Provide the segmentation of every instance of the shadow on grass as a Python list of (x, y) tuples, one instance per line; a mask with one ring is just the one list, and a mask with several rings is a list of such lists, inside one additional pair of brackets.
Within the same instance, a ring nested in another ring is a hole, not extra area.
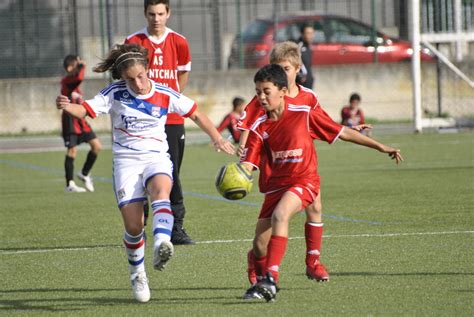
[[(30, 288), (26, 289), (20, 289), (0, 290), (0, 296), (16, 297), (16, 299), (0, 299), (0, 312), (16, 311), (47, 312), (70, 312), (94, 309), (100, 307), (110, 307), (118, 305), (123, 308), (129, 305), (134, 305), (138, 304), (133, 298), (129, 288), (99, 288), (95, 289), (87, 288)], [(151, 289), (152, 295), (149, 305), (168, 305), (201, 303), (205, 302), (209, 304), (227, 304), (241, 298), (239, 298), (232, 294), (224, 296), (202, 296), (203, 291), (229, 291), (240, 290), (240, 287), (187, 287), (185, 288), (169, 288)], [(189, 296), (189, 294), (180, 297), (176, 296), (175, 292), (199, 292), (201, 296)], [(20, 298), (24, 295), (14, 295), (16, 294), (28, 294), (30, 298)], [(175, 295), (172, 297), (168, 297), (163, 294), (167, 292)], [(121, 295), (130, 296), (129, 298), (122, 298)], [(116, 292), (116, 296), (112, 295)]]
[(118, 248), (123, 246), (116, 244), (97, 244), (95, 245), (91, 245), (63, 246), (45, 247), (41, 246), (35, 247), (20, 247), (4, 248), (0, 248), (0, 252), (32, 252), (34, 253), (35, 251), (64, 250), (88, 249), (113, 248)]

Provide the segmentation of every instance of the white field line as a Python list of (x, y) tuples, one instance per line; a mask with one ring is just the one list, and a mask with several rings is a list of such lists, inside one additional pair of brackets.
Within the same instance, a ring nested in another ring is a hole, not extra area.
[[(370, 238), (374, 237), (385, 238), (391, 237), (414, 236), (444, 235), (463, 234), (473, 234), (474, 232), (470, 230), (468, 231), (452, 231), (430, 232), (422, 232), (400, 233), (372, 234), (359, 234), (337, 235), (324, 235), (324, 239), (333, 238)], [(120, 248), (123, 246), (119, 245), (114, 246), (108, 245), (110, 246), (96, 246), (86, 247), (64, 248), (38, 249), (24, 250), (0, 251), (0, 255), (16, 255), (20, 254), (43, 253), (55, 252), (74, 251), (84, 251), (96, 249), (113, 248)], [(228, 243), (249, 242), (253, 239), (236, 239), (234, 240), (221, 240), (199, 241), (195, 244), (223, 244)], [(304, 237), (290, 237), (289, 240), (297, 240), (304, 239)]]

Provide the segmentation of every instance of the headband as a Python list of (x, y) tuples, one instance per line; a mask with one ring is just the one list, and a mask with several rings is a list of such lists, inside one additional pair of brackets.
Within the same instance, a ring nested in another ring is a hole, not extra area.
[[(135, 59), (140, 59), (145, 60), (142, 53), (138, 52), (127, 52), (118, 56), (114, 64), (114, 67), (117, 67), (122, 63), (128, 60)], [(141, 55), (138, 57), (132, 57), (126, 58), (117, 63), (117, 61), (123, 56), (128, 55), (130, 54)]]

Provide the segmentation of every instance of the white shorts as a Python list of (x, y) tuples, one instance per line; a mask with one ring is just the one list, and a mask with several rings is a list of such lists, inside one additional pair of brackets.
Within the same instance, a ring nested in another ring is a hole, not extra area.
[(144, 156), (137, 158), (114, 158), (113, 169), (113, 182), (116, 199), (119, 208), (127, 204), (139, 201), (147, 201), (147, 194), (146, 187), (147, 183), (153, 176), (163, 174), (169, 176), (172, 181), (173, 179), (172, 175), (173, 165), (167, 153), (163, 155)]

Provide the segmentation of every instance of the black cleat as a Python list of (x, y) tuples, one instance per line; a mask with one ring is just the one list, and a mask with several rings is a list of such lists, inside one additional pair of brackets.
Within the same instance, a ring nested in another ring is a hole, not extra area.
[(279, 290), (271, 273), (269, 272), (268, 271), (264, 279), (259, 282), (255, 285), (256, 289), (263, 297), (268, 302), (272, 302), (275, 300), (276, 294)]
[(245, 293), (242, 298), (246, 300), (257, 300), (262, 299), (264, 298), (262, 294), (259, 293), (256, 287), (256, 283), (255, 285), (251, 286)]
[(180, 226), (175, 226), (177, 227), (173, 227), (171, 239), (171, 242), (175, 245), (194, 245), (195, 243), (189, 236), (186, 232), (184, 228)]

